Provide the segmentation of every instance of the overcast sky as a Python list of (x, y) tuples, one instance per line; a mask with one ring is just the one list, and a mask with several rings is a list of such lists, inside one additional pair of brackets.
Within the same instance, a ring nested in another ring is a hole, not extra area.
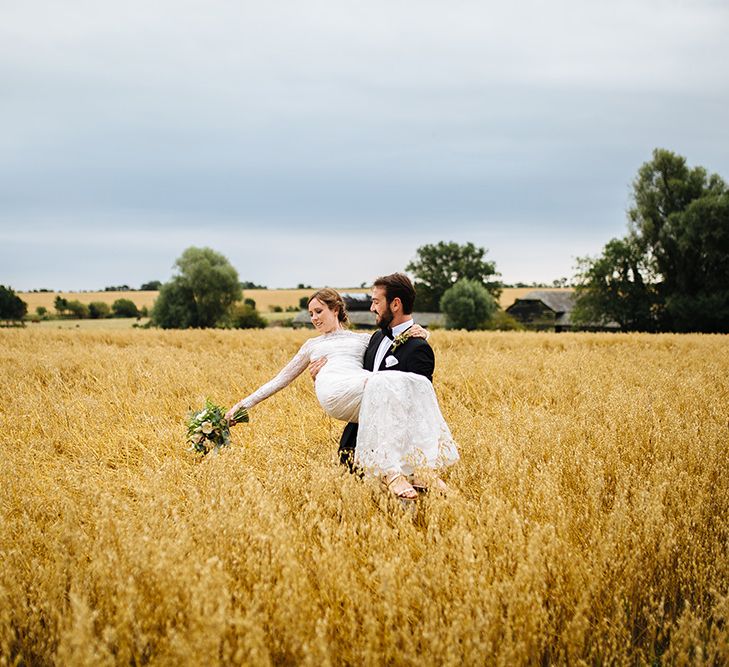
[(445, 240), (484, 246), (506, 282), (548, 281), (572, 274), (576, 256), (596, 255), (610, 238), (625, 234), (631, 182), (655, 147), (669, 148), (729, 180), (729, 2), (705, 0), (458, 2), (350, 0), (293, 2), (200, 1), (0, 0), (0, 283), (19, 289), (91, 289), (170, 278), (174, 261), (188, 245), (213, 247), (228, 257), (243, 279), (279, 288), (303, 283), (354, 286), (405, 266), (420, 245)]

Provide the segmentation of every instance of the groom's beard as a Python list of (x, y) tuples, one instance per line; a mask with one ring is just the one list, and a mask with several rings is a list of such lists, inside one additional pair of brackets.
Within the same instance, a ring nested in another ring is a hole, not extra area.
[(386, 309), (384, 313), (380, 316), (377, 322), (378, 327), (384, 332), (386, 332), (394, 318), (394, 315), (391, 310), (388, 304)]

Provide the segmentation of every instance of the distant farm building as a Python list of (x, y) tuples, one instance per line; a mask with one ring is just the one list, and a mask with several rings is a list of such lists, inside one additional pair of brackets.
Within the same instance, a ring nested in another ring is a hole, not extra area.
[(558, 332), (582, 330), (599, 331), (614, 331), (620, 328), (616, 322), (605, 325), (574, 325), (571, 320), (571, 315), (575, 302), (574, 291), (561, 291), (535, 290), (516, 300), (506, 311), (526, 327), (535, 330), (551, 330)]
[(369, 311), (371, 303), (371, 295), (368, 293), (355, 293), (343, 292), (341, 296), (349, 313), (364, 311)]

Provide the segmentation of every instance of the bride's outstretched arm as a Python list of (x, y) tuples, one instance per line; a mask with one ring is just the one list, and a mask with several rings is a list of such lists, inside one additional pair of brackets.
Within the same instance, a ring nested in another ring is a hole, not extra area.
[(271, 380), (260, 387), (250, 395), (242, 399), (231, 408), (226, 414), (226, 418), (231, 421), (235, 412), (242, 407), (249, 409), (290, 384), (294, 380), (306, 369), (310, 361), (311, 353), (310, 339), (300, 349), (288, 364)]

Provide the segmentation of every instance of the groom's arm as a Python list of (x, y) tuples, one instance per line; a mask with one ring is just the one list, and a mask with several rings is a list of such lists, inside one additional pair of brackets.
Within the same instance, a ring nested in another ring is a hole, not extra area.
[(327, 362), (327, 357), (321, 357), (316, 360), (310, 363), (308, 368), (311, 377), (313, 381), (317, 381), (316, 380), (317, 375), (321, 369)]
[(432, 382), (435, 365), (435, 359), (433, 350), (427, 342), (423, 339), (411, 339), (410, 343), (413, 347), (407, 358), (407, 362), (402, 370), (422, 375)]

